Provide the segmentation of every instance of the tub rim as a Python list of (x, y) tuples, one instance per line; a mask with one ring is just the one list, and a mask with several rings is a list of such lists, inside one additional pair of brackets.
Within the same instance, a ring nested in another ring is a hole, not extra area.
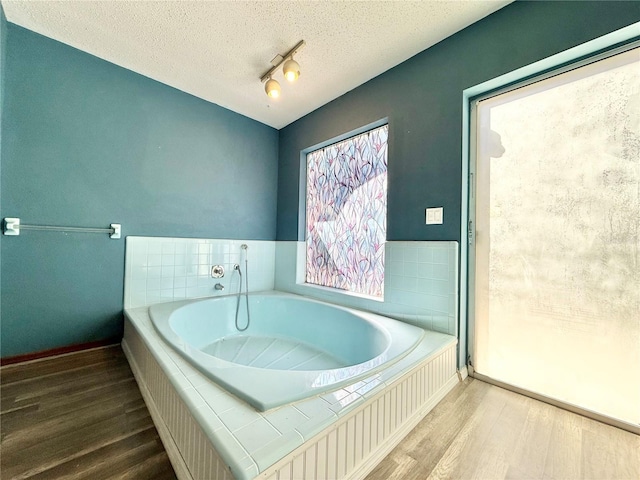
[[(184, 306), (196, 303), (213, 302), (217, 300), (232, 300), (235, 295), (228, 295), (176, 301), (152, 305), (148, 307), (148, 313), (155, 330), (166, 343), (203, 374), (237, 397), (245, 401), (261, 412), (317, 395), (326, 393), (358, 381), (390, 366), (406, 356), (418, 346), (425, 334), (424, 329), (381, 315), (334, 304), (291, 293), (270, 290), (259, 292), (253, 292), (249, 296), (277, 297), (323, 305), (350, 313), (383, 332), (389, 339), (389, 343), (383, 352), (370, 360), (354, 365), (328, 370), (282, 370), (258, 368), (230, 362), (206, 353), (184, 341), (170, 326), (171, 315)], [(394, 343), (395, 334), (404, 341), (398, 343)]]

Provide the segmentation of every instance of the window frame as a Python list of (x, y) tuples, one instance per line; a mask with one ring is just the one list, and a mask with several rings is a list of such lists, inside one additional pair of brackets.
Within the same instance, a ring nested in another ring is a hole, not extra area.
[[(318, 285), (306, 282), (306, 246), (307, 240), (306, 236), (307, 190), (307, 155), (316, 151), (366, 133), (386, 125), (388, 129), (387, 146), (387, 159), (390, 151), (391, 133), (391, 127), (388, 116), (380, 119), (308, 147), (300, 151), (300, 160), (298, 220), (298, 229), (297, 236), (298, 242), (305, 247), (299, 247), (297, 253), (296, 284), (301, 287), (315, 289), (322, 291), (361, 298), (380, 302), (384, 302), (384, 289), (385, 281), (383, 278), (383, 293), (380, 297), (329, 286)], [(388, 220), (388, 192), (387, 195), (387, 211), (385, 215)], [(385, 232), (385, 244), (387, 240), (387, 228)]]

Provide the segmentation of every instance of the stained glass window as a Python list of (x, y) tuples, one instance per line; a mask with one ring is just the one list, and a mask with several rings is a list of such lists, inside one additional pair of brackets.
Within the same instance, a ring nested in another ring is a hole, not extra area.
[(387, 175), (387, 153), (388, 126), (385, 125), (307, 154), (306, 241), (306, 282), (371, 296), (382, 297), (384, 285), (384, 255), (386, 231)]

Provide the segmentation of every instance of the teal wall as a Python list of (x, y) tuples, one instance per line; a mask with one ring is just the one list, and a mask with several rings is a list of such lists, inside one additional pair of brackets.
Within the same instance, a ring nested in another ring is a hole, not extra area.
[[(462, 90), (640, 20), (640, 2), (516, 2), (449, 38), (279, 131), (14, 25), (0, 18), (0, 217), (17, 216), (25, 223), (105, 227), (110, 223), (122, 223), (124, 235), (172, 236), (290, 240), (297, 239), (299, 156), (302, 149), (388, 116), (390, 127), (388, 234), (389, 240), (460, 240)], [(1, 357), (121, 336), (122, 323), (124, 241), (109, 240), (106, 235), (28, 232), (16, 237), (0, 237)], [(445, 206), (444, 226), (424, 226), (424, 207)]]
[[(274, 240), (276, 225), (278, 131), (267, 126), (17, 26), (3, 23), (6, 34), (6, 61), (2, 136), (1, 217), (19, 217), (23, 223), (107, 228), (110, 223), (121, 223), (125, 235), (202, 237)], [(1, 301), (2, 307), (1, 356), (5, 357), (75, 344), (121, 337), (125, 240), (110, 240), (108, 235), (25, 231), (20, 236), (1, 239)]]
[[(0, 5), (0, 179), (2, 174), (2, 131), (4, 112), (4, 90), (5, 68), (5, 61), (7, 22), (2, 8)], [(2, 267), (1, 254), (0, 257), (0, 299), (2, 292)], [(2, 315), (2, 303), (0, 300), (0, 333), (1, 335)], [(2, 235), (0, 235), (0, 252), (2, 248)], [(1, 183), (0, 181), (0, 208), (1, 206)]]
[[(304, 149), (385, 117), (389, 118), (388, 211), (388, 240), (460, 240), (462, 169), (462, 96), (463, 90), (590, 40), (640, 20), (640, 2), (516, 2), (498, 11), (293, 123), (280, 131), (277, 240), (297, 240), (299, 199), (300, 151)], [(444, 225), (425, 225), (425, 207), (444, 206)]]

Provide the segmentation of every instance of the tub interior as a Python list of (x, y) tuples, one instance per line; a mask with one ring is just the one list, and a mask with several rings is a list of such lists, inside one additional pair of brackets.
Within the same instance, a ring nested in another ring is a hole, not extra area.
[[(249, 296), (251, 316), (250, 327), (241, 333), (235, 327), (236, 298), (231, 296), (153, 305), (149, 309), (149, 315), (155, 328), (163, 339), (200, 371), (230, 392), (259, 410), (263, 411), (333, 390), (378, 371), (402, 358), (418, 345), (424, 334), (422, 329), (371, 313), (362, 312), (279, 292), (260, 292)], [(246, 323), (246, 311), (242, 308), (237, 322), (243, 327)]]
[(345, 365), (346, 361), (316, 347), (287, 337), (281, 337), (261, 335), (250, 335), (240, 334), (227, 336), (201, 349), (204, 352), (230, 362), (258, 368), (285, 370), (322, 370), (339, 368)]
[[(390, 338), (384, 329), (346, 310), (319, 303), (290, 299), (285, 302), (272, 297), (255, 295), (249, 297), (250, 325), (246, 331), (238, 332), (235, 326), (235, 299), (222, 297), (206, 302), (192, 303), (179, 308), (172, 313), (169, 320), (170, 328), (189, 345), (208, 354), (236, 364), (261, 368), (284, 370), (322, 370), (340, 368), (364, 363), (384, 353), (389, 346)], [(246, 325), (246, 310), (243, 297), (237, 321), (242, 328)]]

